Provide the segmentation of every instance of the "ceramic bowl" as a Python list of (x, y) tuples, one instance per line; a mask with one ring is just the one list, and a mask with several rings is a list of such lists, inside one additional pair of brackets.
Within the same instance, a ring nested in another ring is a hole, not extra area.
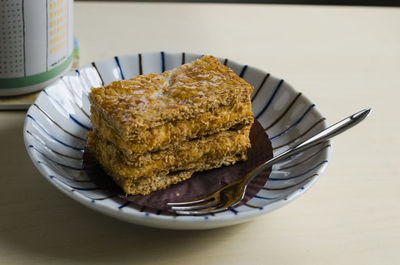
[[(168, 229), (206, 229), (226, 226), (244, 222), (283, 206), (300, 196), (314, 184), (326, 168), (331, 148), (330, 142), (324, 143), (273, 166), (271, 175), (264, 187), (247, 203), (230, 211), (204, 216), (174, 216), (150, 213), (132, 208), (125, 200), (110, 196), (109, 192), (99, 187), (89, 179), (83, 166), (83, 151), (86, 140), (86, 132), (91, 129), (90, 114), (90, 105), (88, 97), (91, 87), (97, 87), (117, 80), (128, 79), (140, 74), (159, 73), (201, 57), (199, 54), (183, 53), (155, 52), (120, 56), (94, 62), (79, 69), (68, 73), (42, 91), (27, 113), (23, 134), (27, 151), (34, 164), (43, 176), (63, 193), (88, 207), (113, 217), (137, 224)], [(254, 116), (266, 130), (271, 140), (274, 155), (283, 151), (326, 127), (325, 119), (310, 100), (284, 80), (260, 69), (224, 58), (218, 58), (221, 62), (229, 67), (253, 86), (254, 90), (251, 97)]]

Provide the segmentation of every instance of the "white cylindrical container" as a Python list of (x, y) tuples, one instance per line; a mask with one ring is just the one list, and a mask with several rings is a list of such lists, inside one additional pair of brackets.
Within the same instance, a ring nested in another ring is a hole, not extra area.
[(59, 76), (70, 69), (72, 63), (73, 43), (73, 0), (0, 0), (0, 96), (17, 95), (40, 90)]

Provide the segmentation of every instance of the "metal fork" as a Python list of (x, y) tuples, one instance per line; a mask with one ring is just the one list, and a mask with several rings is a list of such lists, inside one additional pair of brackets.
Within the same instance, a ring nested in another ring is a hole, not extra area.
[(308, 149), (337, 135), (356, 125), (367, 117), (372, 109), (365, 109), (350, 116), (325, 129), (306, 140), (287, 150), (267, 161), (259, 165), (250, 172), (242, 179), (227, 185), (223, 187), (214, 193), (194, 201), (176, 202), (167, 203), (168, 206), (178, 214), (185, 215), (201, 215), (215, 213), (225, 211), (231, 209), (238, 204), (244, 197), (248, 184), (260, 173), (274, 164), (287, 158), (293, 155)]

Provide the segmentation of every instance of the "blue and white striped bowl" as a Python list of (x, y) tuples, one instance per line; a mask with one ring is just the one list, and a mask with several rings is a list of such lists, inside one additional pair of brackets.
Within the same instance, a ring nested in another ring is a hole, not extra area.
[[(201, 54), (156, 52), (121, 56), (95, 62), (65, 75), (41, 92), (35, 102), (28, 110), (24, 128), (24, 138), (27, 151), (34, 164), (46, 179), (70, 197), (89, 207), (114, 217), (138, 224), (155, 227), (175, 229), (207, 229), (241, 223), (278, 208), (295, 199), (312, 186), (326, 168), (331, 147), (330, 142), (318, 146), (273, 166), (271, 175), (265, 186), (250, 201), (234, 210), (207, 216), (171, 216), (149, 213), (129, 207), (129, 203), (98, 187), (90, 181), (83, 166), (83, 151), (86, 140), (86, 131), (91, 129), (88, 95), (91, 87), (97, 87), (118, 80), (131, 78), (139, 74), (160, 73), (201, 57)], [(252, 97), (253, 111), (255, 116), (267, 131), (272, 143), (274, 154), (278, 154), (301, 140), (326, 127), (325, 119), (312, 102), (286, 82), (259, 69), (226, 59), (220, 57), (221, 61), (255, 87)]]

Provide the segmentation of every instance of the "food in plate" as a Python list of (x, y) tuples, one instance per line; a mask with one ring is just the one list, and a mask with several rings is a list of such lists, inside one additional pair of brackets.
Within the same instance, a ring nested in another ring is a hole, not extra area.
[(246, 158), (247, 150), (250, 146), (249, 132), (253, 122), (250, 97), (253, 87), (212, 56), (204, 56), (197, 60), (161, 74), (140, 75), (128, 80), (115, 81), (106, 86), (93, 88), (90, 94), (92, 131), (88, 133), (87, 147), (106, 171), (123, 190), (127, 194), (148, 194), (153, 191), (165, 188), (172, 184), (188, 179), (195, 172), (233, 164)]

